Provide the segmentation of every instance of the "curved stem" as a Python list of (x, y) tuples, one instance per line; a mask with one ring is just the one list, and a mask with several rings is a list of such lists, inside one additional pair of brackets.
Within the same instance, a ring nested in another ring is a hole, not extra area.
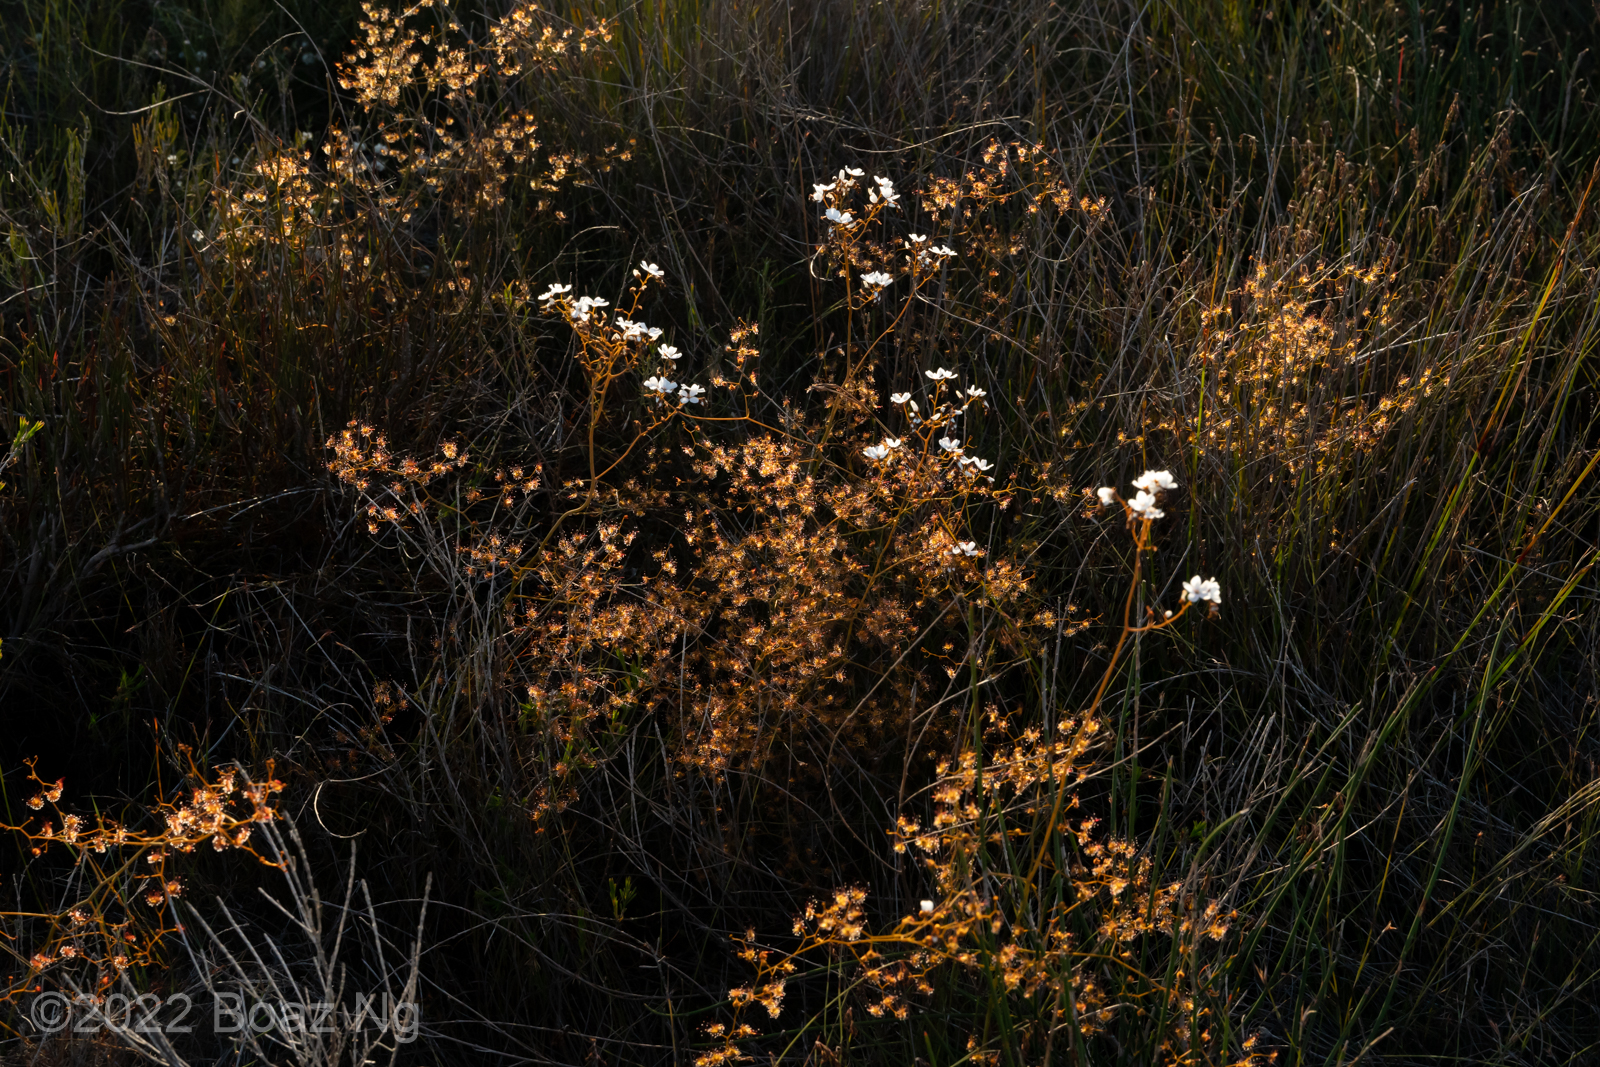
[[(1149, 546), (1149, 537), (1152, 520), (1143, 519), (1135, 530), (1135, 556), (1132, 578), (1125, 600), (1121, 633), (1089, 707), (1084, 713), (1074, 736), (1074, 747), (1096, 714), (1111, 680), (1118, 666), (1129, 635), (1140, 630), (1131, 625), (1132, 606), (1139, 586), (1142, 566), (1142, 554)], [(1056, 786), (1056, 794), (1042, 840), (1024, 883), (1024, 901), (1049, 851), (1054, 832), (1064, 805), (1067, 783), (1064, 777)], [(1128, 511), (1130, 522), (1132, 513)]]

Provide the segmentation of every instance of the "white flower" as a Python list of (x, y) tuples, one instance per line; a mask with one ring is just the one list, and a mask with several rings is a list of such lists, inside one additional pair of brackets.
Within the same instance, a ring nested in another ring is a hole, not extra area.
[(934, 901), (930, 899), (922, 899), (919, 906), (921, 914), (925, 915), (929, 915), (933, 914), (935, 907)]
[(924, 372), (925, 376), (929, 379), (935, 382), (952, 379), (956, 377), (955, 373), (944, 368), (937, 368), (939, 369)]
[(1097, 495), (1102, 506), (1110, 506), (1115, 500), (1118, 492), (1112, 487), (1106, 486), (1098, 488)]
[(924, 243), (928, 240), (927, 236), (913, 233), (908, 236), (908, 243), (914, 246)]
[(678, 360), (681, 355), (679, 349), (671, 345), (661, 345), (658, 350), (661, 356), (669, 360)]
[(903, 442), (900, 438), (886, 437), (880, 445), (863, 448), (863, 453), (873, 460), (880, 460), (884, 458), (892, 451), (901, 447)]
[(910, 398), (910, 392), (897, 392), (890, 395), (890, 399), (893, 404), (900, 405), (906, 403)]
[(825, 214), (825, 218), (829, 221), (838, 226), (849, 226), (853, 221), (852, 215), (848, 212), (841, 212), (838, 208), (829, 207)]
[(817, 202), (822, 202), (826, 193), (834, 190), (837, 183), (830, 183), (825, 185), (821, 184), (813, 184), (813, 190), (812, 199)]
[(575, 321), (588, 322), (590, 311), (610, 305), (607, 299), (585, 296), (578, 299), (572, 309), (571, 316)]
[(959, 542), (955, 547), (951, 549), (950, 554), (955, 555), (964, 555), (970, 557), (980, 556), (983, 553), (977, 547), (975, 542), (971, 541)]
[(682, 391), (679, 397), (680, 403), (698, 404), (701, 403), (701, 396), (705, 391), (702, 386), (695, 384), (689, 384), (684, 386)]
[(966, 390), (967, 396), (974, 398), (980, 398), (987, 395), (985, 390), (975, 386), (969, 386)]
[(663, 394), (669, 393), (677, 389), (677, 383), (661, 377), (652, 376), (644, 381), (643, 386), (648, 391)]
[(646, 331), (647, 336), (653, 341), (659, 339), (663, 332), (661, 328), (655, 327), (649, 327)]
[(874, 180), (878, 186), (878, 191), (869, 193), (869, 199), (874, 203), (881, 197), (883, 201), (892, 206), (897, 204), (899, 197), (894, 188), (893, 182), (889, 179), (879, 176), (874, 176)]
[(938, 442), (942, 450), (959, 454), (962, 450), (962, 446), (959, 441), (948, 437), (941, 437)]
[(645, 273), (651, 277), (659, 279), (664, 277), (664, 273), (657, 265), (641, 259), (639, 266)]
[(1164, 511), (1156, 506), (1156, 499), (1154, 495), (1144, 490), (1139, 490), (1129, 505), (1135, 514), (1147, 519), (1156, 519), (1164, 517)]
[(1154, 492), (1158, 490), (1171, 490), (1176, 488), (1177, 484), (1169, 470), (1147, 470), (1131, 483), (1136, 489)]
[(204, 236), (203, 232), (197, 229), (198, 230), (193, 231), (191, 235), (192, 240), (198, 243), (204, 241)]
[(625, 339), (629, 339), (644, 335), (649, 327), (640, 322), (635, 322), (619, 316), (616, 321), (617, 326)]
[(1220, 584), (1214, 579), (1204, 580), (1197, 574), (1182, 584), (1182, 591), (1185, 598), (1192, 603), (1207, 601), (1220, 605), (1221, 599)]
[(881, 288), (890, 285), (893, 281), (893, 277), (885, 272), (869, 272), (861, 276), (861, 281), (864, 286), (875, 288)]
[(864, 171), (858, 168), (845, 168), (840, 171), (840, 177), (843, 178), (847, 176), (856, 177), (860, 177), (864, 175)]
[(941, 257), (952, 257), (958, 255), (955, 251), (947, 246), (938, 245), (940, 246), (933, 246), (929, 251), (930, 254)]
[(972, 474), (984, 472), (992, 469), (993, 463), (976, 457), (962, 457), (959, 461), (964, 468), (968, 468), (967, 473)]

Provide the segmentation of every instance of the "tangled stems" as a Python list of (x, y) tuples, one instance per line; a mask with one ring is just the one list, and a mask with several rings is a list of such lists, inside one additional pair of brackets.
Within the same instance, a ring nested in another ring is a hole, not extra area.
[[(1196, 575), (1184, 583), (1179, 607), (1136, 623), (1133, 602), (1143, 576), (1143, 552), (1155, 548), (1154, 522), (1162, 516), (1162, 495), (1178, 486), (1168, 471), (1147, 471), (1137, 479), (1132, 501), (1108, 487), (1099, 491), (1100, 506), (1120, 505), (1136, 551), (1118, 640), (1093, 696), (1071, 739), (1053, 740), (1030, 728), (1011, 745), (981, 758), (976, 745), (938, 766), (931, 826), (902, 814), (892, 833), (897, 854), (914, 847), (924, 855), (936, 892), (892, 927), (876, 934), (867, 927), (863, 888), (841, 887), (828, 902), (811, 902), (794, 926), (800, 945), (779, 955), (755, 948), (753, 932), (736, 941), (756, 973), (752, 983), (728, 991), (733, 1020), (705, 1027), (713, 1045), (696, 1060), (697, 1067), (717, 1067), (750, 1059), (740, 1045), (759, 1036), (748, 1015), (756, 1005), (777, 1019), (788, 983), (804, 957), (826, 952), (840, 985), (827, 1002), (836, 1007), (849, 994), (865, 991), (868, 1014), (906, 1020), (918, 1001), (934, 994), (936, 972), (949, 970), (983, 976), (996, 989), (1052, 1004), (1047, 1018), (1035, 1020), (1049, 1035), (1070, 1026), (1079, 1039), (1107, 1032), (1127, 1000), (1127, 981), (1156, 997), (1167, 1023), (1159, 1048), (1187, 1063), (1198, 1045), (1221, 1051), (1217, 1032), (1201, 1021), (1216, 1009), (1198, 1004), (1193, 990), (1153, 977), (1140, 967), (1129, 946), (1151, 932), (1169, 935), (1191, 961), (1202, 939), (1222, 940), (1235, 916), (1215, 900), (1197, 908), (1180, 883), (1157, 884), (1153, 864), (1134, 841), (1100, 838), (1094, 818), (1066, 821), (1072, 765), (1099, 727), (1098, 712), (1132, 635), (1166, 628), (1203, 600), (1214, 613), (1221, 597), (1219, 584)], [(1003, 841), (1009, 832), (984, 825), (994, 797), (1009, 794), (1030, 811), (1022, 796), (1036, 788), (1053, 793), (1044, 841), (1020, 886), (1012, 919), (979, 854), (988, 841)], [(1028, 901), (1057, 829), (1074, 837), (1084, 862), (1067, 871), (1063, 900), (1033, 917)], [(902, 447), (921, 436), (925, 447), (941, 417), (937, 414), (900, 439), (863, 451), (879, 465), (925, 464), (933, 450)], [(967, 1048), (974, 1063), (999, 1063), (999, 1054), (974, 1035)], [(1254, 1052), (1254, 1037), (1243, 1040), (1237, 1065), (1262, 1066), (1272, 1057)], [(1083, 920), (1068, 918), (1090, 908), (1092, 933), (1074, 932)], [(895, 394), (895, 404), (909, 403), (908, 394)], [(1108, 966), (1122, 977), (1100, 974)]]
[(171, 802), (162, 802), (146, 813), (153, 826), (145, 830), (99, 814), (91, 821), (61, 808), (64, 781), (47, 782), (38, 776), (34, 760), (28, 760), (28, 778), (37, 789), (25, 806), (42, 815), (0, 827), (20, 837), (32, 857), (39, 858), (54, 850), (65, 850), (83, 881), (74, 901), (53, 912), (27, 911), (0, 912), (0, 919), (19, 924), (43, 924), (48, 930), (30, 954), (9, 945), (6, 950), (26, 968), (23, 978), (10, 978), (0, 990), (0, 1002), (33, 987), (42, 972), (60, 966), (87, 973), (95, 990), (107, 989), (126, 969), (157, 963), (162, 940), (176, 929), (163, 921), (184, 889), (182, 879), (169, 868), (176, 857), (208, 844), (216, 852), (242, 851), (268, 867), (279, 865), (258, 850), (254, 830), (278, 817), (272, 798), (285, 787), (272, 777), (269, 763), (266, 781), (252, 781), (236, 768), (222, 768), (208, 776), (190, 761), (191, 788)]
[[(930, 246), (926, 237), (914, 233), (901, 240), (904, 255), (893, 255), (864, 237), (870, 227), (882, 225), (887, 210), (898, 210), (900, 197), (890, 179), (876, 175), (873, 179), (874, 187), (866, 190), (866, 205), (855, 205), (852, 194), (862, 187), (863, 170), (844, 167), (831, 183), (814, 185), (811, 199), (827, 206), (823, 219), (828, 231), (817, 253), (826, 256), (830, 270), (843, 280), (846, 288), (844, 305), (853, 313), (880, 299), (901, 273), (911, 280), (911, 289), (889, 323), (857, 353), (852, 331), (848, 332), (845, 350), (845, 370), (839, 389), (851, 390), (879, 344), (896, 332), (923, 288), (933, 279), (938, 265), (955, 252), (942, 246)], [(831, 405), (817, 442), (819, 447), (832, 438), (841, 405)], [(859, 275), (861, 297), (858, 301), (852, 269), (871, 268)]]

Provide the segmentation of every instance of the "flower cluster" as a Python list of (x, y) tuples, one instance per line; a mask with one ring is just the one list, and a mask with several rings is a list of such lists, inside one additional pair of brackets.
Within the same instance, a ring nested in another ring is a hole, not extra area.
[[(858, 185), (856, 179), (864, 175), (864, 171), (859, 168), (847, 168), (840, 169), (833, 182), (825, 184), (813, 184), (812, 198), (814, 202), (831, 204)], [(837, 221), (831, 217), (829, 221)]]
[(864, 447), (862, 451), (871, 460), (883, 460), (894, 450), (900, 448), (903, 443), (901, 439), (892, 437), (885, 437), (880, 445)]
[[(507, 638), (526, 670), (529, 715), (560, 753), (581, 750), (592, 721), (646, 707), (659, 715), (681, 765), (707, 775), (759, 770), (767, 760), (802, 758), (809, 767), (825, 766), (836, 731), (852, 751), (906, 730), (912, 690), (928, 691), (949, 657), (913, 648), (913, 634), (944, 630), (939, 611), (956, 590), (1008, 611), (1029, 593), (1026, 576), (1012, 559), (990, 561), (967, 521), (965, 503), (986, 497), (1007, 503), (991, 486), (960, 478), (924, 432), (855, 448), (875, 462), (866, 471), (812, 463), (815, 450), (802, 438), (751, 431), (743, 440), (720, 442), (694, 437), (677, 444), (644, 440), (636, 447), (648, 469), (670, 469), (676, 488), (661, 491), (626, 482), (607, 488), (609, 500), (581, 525), (518, 559), (519, 575), (538, 593)], [(633, 543), (639, 516), (669, 520), (679, 537), (645, 547)], [(542, 820), (571, 802), (570, 785), (554, 781), (531, 807)], [(740, 328), (734, 356), (751, 365), (753, 331)], [(656, 375), (646, 384), (663, 396), (682, 394), (686, 387)], [(865, 669), (880, 672), (862, 687)], [(610, 519), (611, 505), (627, 518)]]
[[(591, 167), (602, 171), (631, 156), (631, 147), (608, 146), (596, 153), (542, 152), (537, 125), (520, 92), (484, 92), (486, 79), (502, 85), (522, 71), (585, 76), (609, 58), (613, 24), (603, 19), (558, 30), (532, 0), (512, 0), (502, 16), (488, 20), (485, 35), (470, 39), (454, 15), (439, 15), (440, 2), (423, 0), (397, 9), (364, 2), (353, 48), (336, 68), (336, 79), (354, 105), (345, 120), (329, 125), (317, 151), (324, 159), (314, 164), (308, 131), (298, 134), (293, 144), (270, 149), (265, 143), (251, 160), (231, 159), (237, 180), (217, 190), (215, 222), (190, 231), (205, 257), (222, 257), (244, 273), (288, 271), (296, 261), (336, 264), (341, 279), (392, 305), (424, 284), (442, 280), (445, 293), (459, 293), (470, 284), (466, 262), (441, 260), (414, 240), (413, 219), (441, 204), (462, 218), (503, 206), (512, 188), (523, 183), (540, 193), (554, 192), (578, 173)], [(141, 185), (155, 178), (165, 187), (181, 156), (172, 150), (177, 124), (170, 112), (158, 107), (146, 127), (172, 131), (147, 140), (138, 154)], [(533, 210), (549, 210), (549, 198), (540, 198)]]
[[(952, 370), (941, 367), (923, 373), (933, 385), (933, 395), (928, 399), (929, 411), (925, 418), (922, 408), (909, 391), (890, 393), (891, 403), (904, 409), (911, 429), (922, 435), (924, 440), (937, 445), (937, 454), (954, 461), (956, 470), (970, 478), (993, 470), (993, 463), (979, 457), (969, 455), (959, 436), (954, 436), (953, 423), (975, 403), (987, 396), (987, 391), (976, 386), (968, 386), (963, 393), (956, 393), (960, 405), (943, 399), (944, 384), (958, 377)], [(902, 443), (899, 438), (886, 438), (882, 444), (863, 449), (864, 454), (874, 460), (883, 460)], [(932, 436), (936, 432), (942, 434), (936, 439)], [(992, 475), (987, 480), (993, 482)]]
[(704, 1032), (718, 1044), (695, 1059), (694, 1067), (719, 1067), (748, 1060), (737, 1041), (757, 1036), (756, 1030), (743, 1020), (744, 1013), (753, 1006), (760, 1006), (772, 1020), (780, 1014), (789, 978), (797, 969), (792, 959), (786, 956), (774, 963), (772, 951), (758, 948), (755, 943), (755, 932), (752, 928), (742, 937), (732, 938), (739, 947), (737, 955), (756, 970), (756, 979), (747, 986), (729, 989), (729, 1001), (734, 1013), (734, 1021), (730, 1024), (715, 1022), (706, 1025)]
[[(1394, 327), (1396, 297), (1388, 264), (1304, 264), (1296, 251), (1284, 251), (1261, 262), (1241, 286), (1199, 313), (1200, 338), (1183, 378), (1197, 389), (1153, 425), (1185, 443), (1251, 460), (1272, 457), (1293, 472), (1308, 464), (1316, 468), (1342, 454), (1368, 452), (1382, 447), (1396, 428), (1437, 386), (1439, 371), (1431, 366), (1396, 377), (1369, 356), (1385, 350), (1384, 336)], [(1198, 421), (1190, 414), (1198, 407), (1206, 416)]]
[[(271, 823), (277, 816), (272, 799), (285, 785), (270, 777), (260, 782), (248, 780), (238, 769), (221, 769), (209, 778), (197, 772), (185, 799), (159, 805), (131, 824), (101, 814), (91, 820), (60, 810), (64, 781), (47, 782), (39, 778), (32, 761), (28, 761), (28, 776), (38, 789), (25, 803), (33, 812), (48, 810), (54, 815), (35, 823), (32, 818), (19, 825), (0, 824), (28, 842), (32, 857), (41, 857), (55, 848), (65, 848), (72, 858), (77, 901), (53, 915), (27, 917), (49, 923), (42, 946), (28, 958), (30, 982), (44, 969), (59, 965), (89, 966), (97, 972), (95, 989), (106, 989), (128, 966), (150, 964), (162, 938), (171, 931), (162, 924), (169, 904), (183, 892), (182, 880), (168, 869), (173, 858), (207, 844), (217, 852), (241, 850), (263, 863), (271, 863), (257, 852), (251, 838), (257, 824)], [(132, 908), (133, 901), (141, 899), (150, 911)], [(138, 820), (153, 824), (140, 830)]]
[[(336, 437), (330, 436), (324, 445), (334, 453), (326, 467), (342, 482), (364, 493), (370, 493), (365, 508), (369, 533), (376, 533), (380, 525), (401, 526), (408, 517), (421, 514), (423, 506), (420, 490), (431, 482), (466, 466), (469, 454), (452, 441), (441, 444), (439, 458), (422, 463), (410, 456), (397, 456), (389, 449), (386, 437), (369, 425), (352, 422)], [(525, 494), (534, 491), (536, 478), (519, 484), (515, 481), (503, 490), (506, 504), (510, 504), (513, 490), (520, 488)], [(520, 480), (523, 474), (519, 468), (513, 478)]]
[(907, 237), (907, 247), (916, 265), (926, 267), (957, 255), (954, 250), (946, 245), (932, 245), (929, 238), (925, 235), (912, 233)]
[[(1105, 508), (1121, 501), (1129, 524), (1134, 526), (1139, 550), (1149, 547), (1150, 523), (1165, 516), (1165, 512), (1158, 504), (1163, 494), (1177, 489), (1178, 483), (1169, 470), (1147, 470), (1131, 482), (1136, 495), (1130, 500), (1123, 499), (1114, 486), (1102, 486), (1095, 491), (1099, 504)], [(1207, 602), (1214, 617), (1221, 602), (1221, 587), (1215, 578), (1205, 579), (1197, 574), (1182, 584), (1182, 600), (1178, 612), (1165, 611), (1161, 620), (1137, 629), (1157, 628), (1170, 624), (1193, 604)]]
[(537, 299), (548, 308), (559, 308), (572, 323), (588, 323), (591, 318), (591, 313), (609, 306), (609, 301), (604, 298), (585, 296), (572, 300), (565, 295), (572, 291), (572, 286), (554, 283)]
[[(1168, 470), (1147, 470), (1132, 482), (1136, 493), (1132, 499), (1123, 501), (1130, 518), (1149, 521), (1165, 517), (1165, 511), (1157, 506), (1160, 494), (1177, 488), (1177, 483)], [(1095, 491), (1101, 505), (1108, 506), (1121, 499), (1116, 488), (1109, 486), (1104, 486)]]
[[(666, 371), (682, 357), (681, 351), (672, 344), (659, 344), (664, 332), (661, 328), (630, 318), (636, 311), (617, 312), (608, 324), (596, 313), (609, 306), (609, 301), (595, 297), (570, 298), (571, 286), (553, 282), (538, 298), (547, 313), (562, 314), (578, 332), (593, 366), (607, 368), (602, 378), (609, 383), (616, 367), (636, 362), (640, 355), (639, 346), (656, 343), (656, 354), (668, 363), (642, 381), (643, 388), (660, 406), (675, 392), (679, 405), (700, 405), (703, 401), (706, 387), (696, 384), (683, 384), (668, 377)], [(638, 297), (649, 283), (662, 281), (666, 273), (656, 264), (643, 259), (633, 273), (638, 282), (634, 290), (634, 308), (638, 305)]]
[[(831, 275), (842, 278), (856, 277), (860, 284), (859, 295), (852, 294), (849, 303), (853, 310), (881, 300), (899, 275), (910, 278), (913, 288), (906, 301), (940, 276), (935, 267), (958, 254), (951, 246), (933, 243), (927, 235), (915, 234), (894, 240), (876, 232), (873, 223), (883, 223), (889, 209), (899, 210), (902, 197), (891, 178), (875, 174), (867, 185), (862, 169), (848, 167), (840, 170), (832, 182), (812, 184), (811, 199), (824, 205), (823, 221), (827, 224), (820, 250)], [(860, 355), (868, 356), (877, 345), (874, 341), (865, 345)]]
[[(848, 226), (851, 220), (848, 213), (840, 212), (837, 207), (847, 194), (859, 186), (857, 179), (864, 176), (864, 170), (846, 167), (840, 170), (832, 183), (813, 185), (812, 199), (816, 202), (829, 204), (825, 218), (836, 225)], [(898, 207), (900, 197), (891, 179), (874, 175), (875, 188), (868, 190), (867, 196), (870, 204)]]
[(619, 315), (615, 320), (616, 326), (624, 340), (631, 340), (643, 337), (653, 341), (659, 339), (663, 332), (661, 328), (649, 326), (645, 323), (632, 321)]
[[(1076, 857), (1064, 873), (1069, 903), (1043, 909), (1036, 923), (1014, 924), (1009, 916), (1032, 895), (1014, 867), (985, 862), (987, 851), (1002, 840), (985, 826), (1024, 825), (1059, 792), (1071, 792), (1096, 770), (1091, 741), (1104, 726), (1097, 716), (1065, 720), (1050, 734), (1036, 727), (1008, 738), (998, 707), (987, 708), (992, 743), (983, 757), (971, 749), (940, 763), (930, 793), (934, 809), (930, 826), (904, 814), (890, 832), (897, 854), (917, 854), (935, 892), (885, 928), (873, 930), (864, 889), (843, 886), (827, 900), (809, 902), (793, 923), (798, 946), (782, 956), (755, 949), (753, 931), (736, 941), (756, 973), (753, 983), (729, 992), (734, 1021), (706, 1027), (716, 1046), (697, 1061), (697, 1067), (711, 1067), (751, 1058), (738, 1044), (760, 1036), (746, 1020), (746, 1008), (759, 1002), (775, 1020), (799, 963), (813, 957), (832, 975), (843, 965), (869, 1017), (905, 1020), (934, 994), (936, 974), (963, 971), (997, 981), (1004, 992), (1055, 1006), (1053, 1013), (1015, 1016), (1019, 1033), (1043, 1041), (1068, 1024), (1083, 1035), (1114, 1034), (1129, 1001), (1161, 1004), (1170, 1023), (1158, 1037), (1163, 1062), (1215, 1062), (1240, 1067), (1267, 1067), (1273, 1057), (1255, 1051), (1256, 1038), (1246, 1037), (1230, 1057), (1231, 1035), (1209, 1023), (1227, 999), (1208, 967), (1164, 981), (1157, 971), (1130, 965), (1165, 939), (1176, 958), (1190, 960), (1227, 937), (1238, 913), (1179, 881), (1158, 881), (1155, 861), (1137, 843), (1100, 832), (1097, 818), (1079, 818), (1059, 825), (1063, 849)], [(969, 1060), (996, 1063), (999, 1056), (975, 1035), (967, 1043)]]
[[(645, 390), (654, 395), (658, 403), (664, 402), (668, 394), (680, 390), (680, 384), (661, 376), (651, 376), (642, 383)], [(695, 384), (685, 384), (678, 393), (679, 404), (698, 404), (702, 402), (702, 395), (705, 391), (702, 386)]]

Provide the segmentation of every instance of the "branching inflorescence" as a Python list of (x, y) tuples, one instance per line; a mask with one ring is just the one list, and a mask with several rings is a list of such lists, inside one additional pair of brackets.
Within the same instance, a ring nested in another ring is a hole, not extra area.
[[(1222, 942), (1237, 914), (1180, 882), (1155, 885), (1152, 860), (1136, 842), (1097, 834), (1097, 817), (1063, 821), (1064, 811), (1079, 808), (1078, 788), (1101, 769), (1095, 742), (1104, 727), (1099, 705), (1129, 636), (1173, 625), (1193, 603), (1206, 603), (1214, 615), (1222, 597), (1218, 582), (1197, 576), (1185, 583), (1180, 608), (1136, 626), (1125, 616), (1121, 636), (1089, 708), (1059, 722), (1053, 734), (1032, 726), (1009, 740), (999, 708), (988, 707), (989, 741), (983, 754), (969, 747), (937, 767), (930, 823), (902, 814), (890, 834), (896, 854), (919, 854), (933, 893), (882, 933), (872, 933), (862, 888), (840, 888), (828, 902), (813, 902), (795, 922), (796, 947), (783, 955), (756, 948), (753, 930), (741, 941), (739, 955), (757, 971), (754, 983), (729, 992), (734, 1021), (707, 1027), (713, 1045), (695, 1062), (702, 1067), (752, 1059), (740, 1044), (758, 1036), (746, 1009), (759, 1004), (776, 1020), (789, 982), (807, 960), (846, 961), (840, 997), (857, 997), (870, 1015), (906, 1019), (936, 991), (961, 976), (994, 982), (1016, 1001), (1011, 1019), (1026, 1043), (1071, 1027), (1076, 1041), (1114, 1030), (1123, 1015), (1160, 1019), (1155, 1047), (1161, 1062), (1263, 1064), (1273, 1060), (1248, 1037), (1231, 1060), (1217, 1015), (1216, 968), (1199, 960), (1202, 942)], [(1153, 547), (1152, 525), (1165, 515), (1160, 503), (1178, 484), (1169, 471), (1150, 470), (1134, 480), (1132, 500), (1105, 486), (1094, 495), (1105, 508), (1120, 503), (1139, 558)], [(1165, 983), (1132, 968), (1141, 938), (1166, 937), (1175, 956), (1185, 961)], [(1000, 1053), (974, 1034), (967, 1049), (976, 1062), (998, 1062)], [(951, 409), (935, 403), (923, 424), (928, 434)], [(1015, 850), (1031, 840), (1038, 850), (1030, 869)], [(941, 371), (928, 374), (937, 384), (955, 376)], [(914, 405), (906, 394), (895, 394), (895, 404)]]
[[(585, 383), (581, 475), (552, 480), (546, 468), (500, 475), (506, 508), (517, 491), (561, 500), (543, 530), (496, 529), (457, 549), (469, 578), (497, 580), (525, 697), (519, 713), (530, 762), (547, 769), (522, 800), (541, 825), (578, 800), (582, 772), (605, 759), (609, 740), (645, 713), (667, 728), (681, 774), (782, 773), (794, 784), (910, 730), (921, 695), (957, 678), (952, 638), (977, 606), (1009, 621), (988, 641), (1028, 655), (1031, 628), (1057, 621), (1032, 600), (1028, 575), (1009, 551), (993, 551), (982, 517), (1010, 507), (1018, 480), (976, 452), (989, 391), (943, 366), (920, 371), (917, 387), (889, 391), (886, 426), (870, 375), (884, 346), (958, 255), (917, 233), (892, 242), (878, 236), (904, 199), (891, 180), (846, 167), (811, 193), (823, 209), (819, 257), (844, 285), (853, 322), (836, 380), (816, 385), (830, 400), (817, 424), (761, 393), (755, 325), (739, 324), (707, 386), (693, 381), (695, 359), (644, 319), (646, 295), (668, 281), (658, 264), (640, 261), (621, 306), (554, 281), (535, 303), (570, 331)], [(757, 970), (756, 982), (730, 991), (735, 1020), (711, 1025), (702, 1067), (746, 1057), (742, 1044), (758, 1036), (746, 1009), (777, 1017), (802, 962), (815, 952), (851, 961), (848, 983), (870, 1015), (906, 1018), (937, 976), (991, 976), (1047, 1034), (1070, 1020), (1082, 1038), (1112, 1028), (1123, 1013), (1162, 1007), (1165, 1047), (1178, 1062), (1225, 1054), (1200, 943), (1224, 938), (1233, 914), (1182, 883), (1154, 885), (1152, 860), (1133, 842), (1097, 834), (1095, 818), (1066, 819), (1097, 767), (1102, 699), (1131, 637), (1172, 627), (1197, 603), (1216, 613), (1221, 586), (1196, 574), (1175, 609), (1136, 623), (1131, 612), (1156, 523), (1178, 483), (1169, 471), (1149, 470), (1134, 481), (1129, 499), (1110, 486), (1093, 495), (1104, 508), (1119, 507), (1134, 542), (1132, 578), (1119, 637), (1090, 705), (1047, 730), (1029, 726), (1013, 736), (997, 705), (987, 705), (984, 749), (971, 745), (960, 717), (931, 727), (953, 750), (930, 784), (931, 822), (904, 813), (892, 831), (893, 853), (920, 855), (933, 895), (883, 933), (870, 933), (864, 889), (845, 888), (799, 917), (792, 952), (759, 948), (752, 930), (738, 953)], [(464, 448), (427, 463), (394, 458), (368, 427), (351, 428), (333, 446), (338, 477), (370, 497), (364, 509), (372, 526), (470, 506), (472, 497), (434, 489), (434, 480), (462, 471)], [(1142, 939), (1160, 934), (1187, 963), (1172, 982), (1132, 981), (1123, 969)], [(995, 1054), (980, 1041), (971, 1052), (980, 1061)], [(937, 185), (932, 199), (963, 194)]]
[(56, 912), (0, 915), (25, 932), (32, 951), (18, 954), (16, 936), (5, 939), (24, 972), (8, 978), (3, 998), (36, 988), (42, 972), (66, 968), (72, 981), (95, 992), (109, 988), (128, 968), (159, 963), (162, 941), (175, 930), (175, 901), (183, 891), (182, 877), (173, 868), (176, 858), (204, 847), (218, 852), (243, 851), (262, 864), (275, 865), (257, 850), (254, 830), (277, 817), (271, 798), (285, 787), (274, 778), (254, 783), (236, 769), (222, 769), (209, 777), (193, 770), (192, 785), (181, 800), (162, 803), (130, 824), (98, 814), (91, 820), (61, 808), (64, 781), (46, 782), (38, 777), (30, 760), (29, 777), (38, 790), (25, 802), (34, 812), (48, 812), (17, 825), (0, 826), (22, 838), (35, 860), (48, 860), (50, 852), (65, 851), (79, 871), (73, 898)]

